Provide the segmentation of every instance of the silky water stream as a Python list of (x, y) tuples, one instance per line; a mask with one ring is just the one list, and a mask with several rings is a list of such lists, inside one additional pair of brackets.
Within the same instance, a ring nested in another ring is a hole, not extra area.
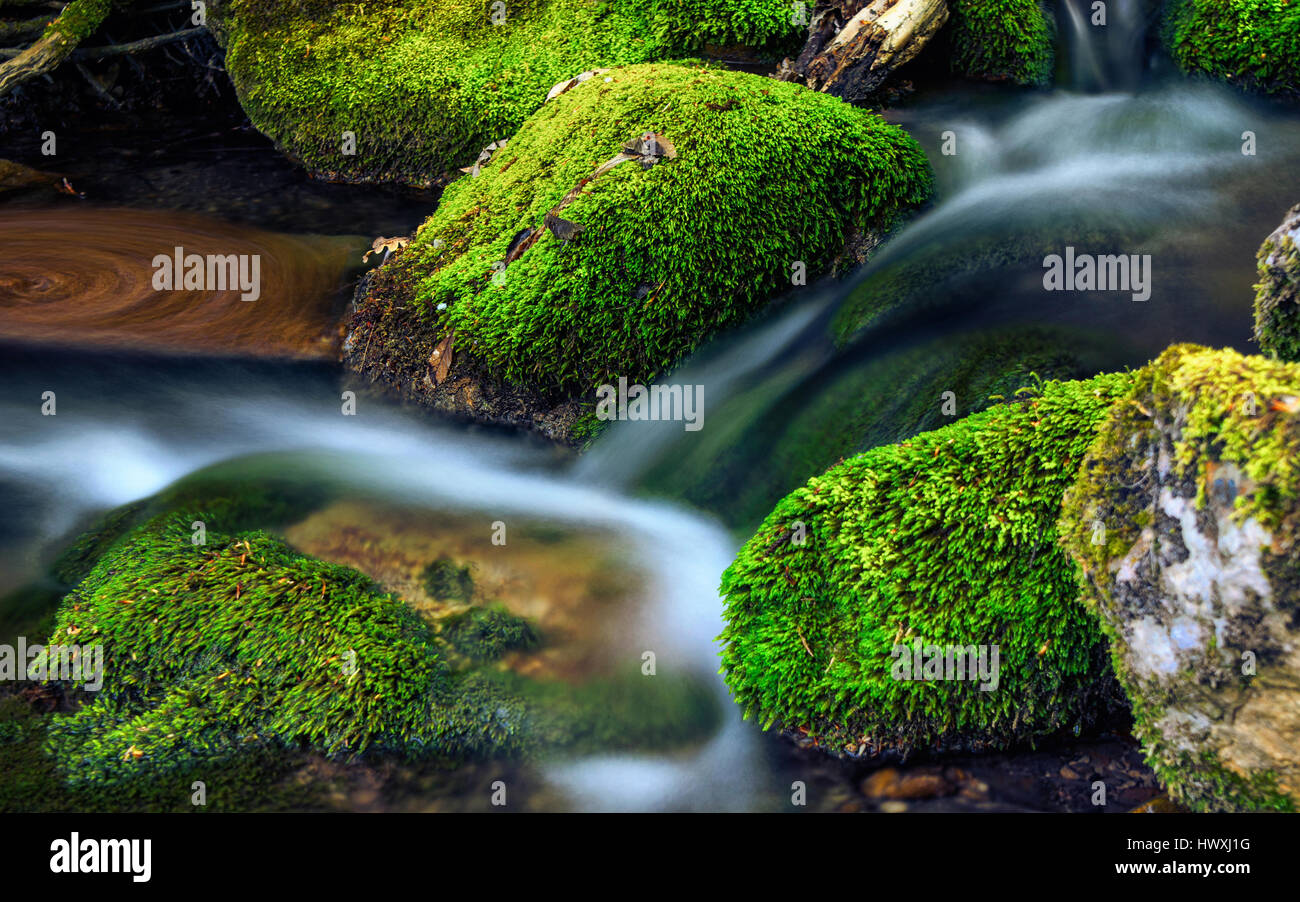
[[(1063, 88), (1039, 93), (970, 87), (924, 90), (888, 114), (923, 143), (939, 177), (935, 202), (883, 243), (868, 264), (843, 282), (810, 286), (781, 299), (766, 316), (702, 349), (668, 379), (704, 387), (705, 429), (689, 433), (678, 423), (617, 423), (581, 458), (524, 437), (454, 425), (362, 393), (354, 417), (342, 414), (337, 323), (363, 250), (374, 236), (409, 233), (437, 199), (311, 184), (246, 132), (224, 131), (141, 154), (134, 138), (119, 132), (88, 136), (89, 151), (62, 164), (86, 199), (22, 192), (0, 201), (0, 382), (1, 594), (36, 580), (58, 546), (100, 512), (149, 495), (206, 466), (252, 481), (289, 473), (339, 486), (345, 500), (285, 532), (303, 550), (354, 565), (400, 592), (421, 560), (446, 551), (470, 558), (509, 604), (551, 626), (556, 649), (530, 665), (570, 680), (594, 680), (653, 651), (659, 672), (696, 681), (716, 699), (717, 725), (710, 735), (667, 752), (635, 749), (500, 767), (522, 782), (524, 807), (567, 810), (791, 810), (792, 783), (807, 783), (810, 809), (860, 807), (857, 765), (827, 761), (741, 720), (717, 674), (718, 579), (751, 527), (776, 500), (840, 455), (891, 437), (888, 425), (844, 438), (845, 396), (898, 399), (917, 390), (916, 373), (977, 335), (1020, 342), (1027, 328), (1085, 372), (1140, 364), (1176, 340), (1249, 348), (1254, 250), (1300, 193), (1300, 114), (1148, 66), (1137, 4), (1119, 3), (1112, 32), (1094, 35), (1074, 3), (1063, 9)], [(162, 296), (150, 282), (148, 260), (175, 248), (263, 255), (263, 296), (247, 306), (234, 294)], [(1044, 257), (1066, 250), (1150, 256), (1149, 294), (1043, 291)], [(482, 809), (497, 771), (488, 764), (453, 793), (339, 797), (337, 808)], [(974, 773), (1013, 772), (1027, 786), (1081, 753), (1071, 748), (962, 764)], [(1067, 804), (1030, 790), (1004, 793), (1000, 807), (1041, 808)], [(519, 524), (521, 541), (496, 547), (488, 539), (494, 523)], [(1099, 753), (1131, 769), (1134, 750), (1108, 739)], [(991, 807), (976, 795), (939, 806)], [(41, 415), (46, 392), (57, 396), (57, 416)], [(601, 572), (614, 589), (592, 590)], [(549, 529), (573, 541), (542, 540)]]

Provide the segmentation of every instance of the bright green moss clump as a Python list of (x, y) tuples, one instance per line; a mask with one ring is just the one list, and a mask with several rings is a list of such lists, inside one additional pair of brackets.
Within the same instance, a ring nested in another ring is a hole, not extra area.
[(1257, 255), (1259, 279), (1254, 306), (1255, 338), (1266, 355), (1285, 361), (1300, 362), (1300, 204), (1289, 210), (1283, 222), (1263, 243)]
[[(312, 170), (346, 180), (393, 180), (423, 184), (468, 163), (490, 142), (509, 137), (542, 103), (553, 85), (592, 68), (695, 55), (707, 45), (737, 45), (778, 55), (799, 37), (786, 0), (655, 0), (627, 4), (602, 0), (504, 0), (499, 6), (485, 0), (307, 0), (230, 0), (220, 9), (219, 28), (227, 47), (226, 65), (251, 122)], [(355, 135), (355, 155), (343, 153), (344, 131)]]
[(1183, 70), (1231, 82), (1249, 89), (1290, 96), (1300, 96), (1300, 6), (1292, 0), (1171, 0), (1165, 12), (1164, 39), (1173, 58)]
[[(791, 283), (796, 262), (811, 275), (828, 267), (855, 230), (883, 227), (930, 192), (931, 175), (922, 150), (905, 132), (835, 98), (756, 76), (699, 67), (648, 65), (615, 70), (579, 85), (538, 110), (480, 174), (452, 184), (409, 248), (375, 277), (372, 305), (357, 316), (362, 324), (414, 303), (439, 340), (453, 332), (457, 367), (472, 359), (497, 381), (594, 400), (593, 387), (622, 377), (646, 383), (716, 331), (743, 320)], [(675, 151), (647, 169), (634, 160), (606, 166), (645, 132), (659, 133)], [(402, 333), (362, 354), (368, 335), (355, 338), (356, 358), (409, 354)], [(549, 212), (581, 229), (564, 241), (543, 225)], [(427, 350), (420, 349), (417, 374), (424, 374)]]
[[(295, 478), (237, 478), (239, 462), (199, 473), (153, 497), (107, 513), (63, 555), (55, 571), (76, 586), (64, 595), (50, 623), (45, 611), (64, 587), (43, 584), (11, 598), (1, 627), (46, 644), (103, 647), (103, 685), (97, 692), (62, 686), (78, 706), (72, 713), (42, 714), (15, 737), (14, 772), (0, 774), (0, 808), (29, 797), (31, 786), (52, 794), (47, 806), (122, 810), (199, 770), (237, 780), (279, 780), (284, 766), (265, 773), (259, 762), (309, 758), (406, 760), (424, 767), (454, 767), (470, 759), (671, 747), (699, 739), (716, 726), (718, 707), (708, 684), (688, 673), (646, 680), (634, 669), (595, 677), (580, 685), (517, 676), (496, 661), (508, 652), (524, 654), (545, 641), (528, 621), (499, 606), (473, 606), (449, 616), (422, 618), (413, 607), (352, 569), (303, 555), (263, 529), (295, 522), (334, 493), (300, 466)], [(448, 562), (437, 585), (473, 593), (470, 574)], [(226, 798), (226, 807), (256, 808), (255, 795)], [(281, 804), (297, 808), (302, 799), (285, 797)], [(40, 744), (50, 757), (33, 755)]]
[[(806, 727), (828, 747), (901, 751), (996, 747), (1089, 724), (1104, 716), (1112, 696), (1104, 642), (1096, 623), (1078, 603), (1074, 564), (1054, 544), (1059, 504), (1113, 399), (1128, 388), (1128, 375), (1104, 375), (1085, 382), (1047, 383), (1041, 391), (907, 441), (869, 451), (827, 471), (781, 501), (723, 576), (727, 623), (723, 664), (728, 685), (748, 716), (789, 728)], [(998, 646), (999, 666), (996, 688), (984, 691), (979, 680), (896, 679), (896, 648), (938, 646)]]
[[(227, 757), (247, 744), (309, 746), (330, 754), (354, 754), (372, 747), (394, 749), (464, 738), (467, 726), (455, 722), (448, 674), (426, 625), (402, 601), (378, 591), (366, 578), (346, 568), (306, 558), (262, 532), (228, 536), (208, 533), (208, 545), (192, 545), (189, 517), (163, 517), (114, 547), (64, 602), (51, 644), (103, 643), (105, 684), (79, 712), (60, 719), (52, 730), (52, 744), (71, 781), (112, 781), (149, 765), (184, 766), (197, 759)], [(491, 726), (483, 725), (482, 745), (493, 746)]]
[(948, 25), (952, 48), (953, 70), (968, 77), (1026, 85), (1044, 85), (1050, 81), (1054, 59), (1054, 24), (1037, 0), (949, 0), (951, 19)]

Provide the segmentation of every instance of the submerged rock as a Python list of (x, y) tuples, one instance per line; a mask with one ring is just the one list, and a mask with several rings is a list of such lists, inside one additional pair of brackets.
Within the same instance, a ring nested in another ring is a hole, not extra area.
[[(898, 444), (876, 448), (832, 468), (782, 500), (722, 577), (726, 609), (723, 660), (726, 682), (748, 717), (810, 732), (824, 747), (856, 753), (973, 750), (1006, 747), (1038, 736), (1088, 729), (1123, 709), (1117, 686), (1109, 676), (1106, 645), (1096, 621), (1077, 601), (1076, 567), (1055, 543), (1060, 501), (1113, 401), (1129, 389), (1130, 376), (1114, 373), (1083, 382), (1050, 382), (1016, 400)], [(978, 675), (968, 667), (972, 652), (982, 666)]]
[(1257, 255), (1259, 280), (1255, 301), (1255, 339), (1268, 356), (1285, 361), (1300, 362), (1300, 204), (1290, 209), (1277, 229), (1264, 241)]
[(715, 427), (671, 445), (641, 477), (645, 487), (684, 499), (721, 517), (730, 526), (752, 532), (783, 496), (838, 461), (874, 447), (902, 441), (1016, 396), (1018, 390), (1046, 379), (1065, 380), (1083, 378), (1110, 367), (1113, 338), (1076, 330), (1062, 331), (1031, 327), (989, 331), (884, 347), (874, 341), (846, 348), (825, 364), (794, 380), (776, 377), (778, 388), (756, 387), (769, 400), (766, 409), (755, 415), (753, 403), (741, 398), (710, 412)]
[(214, 31), (227, 50), (226, 63), (241, 103), (255, 126), (316, 174), (347, 181), (394, 181), (427, 186), (471, 164), (486, 145), (510, 136), (546, 99), (553, 86), (595, 68), (701, 55), (711, 49), (728, 48), (728, 55), (779, 56), (796, 35), (788, 0), (653, 0), (645, 3), (590, 3), (585, 0), (503, 0), (497, 4), (472, 0), (221, 0), (212, 11)]
[(1208, 810), (1293, 809), (1300, 801), (1300, 585), (1296, 541), (1300, 495), (1300, 366), (1190, 346), (1176, 346), (1139, 372), (1129, 392), (1115, 404), (1065, 501), (1059, 534), (1081, 568), (1084, 601), (1099, 613), (1111, 644), (1115, 669), (1132, 702), (1137, 735), (1151, 764), (1176, 801)]
[(748, 74), (688, 66), (649, 65), (617, 69), (575, 85), (542, 107), (474, 177), (454, 183), (411, 243), (371, 276), (360, 295), (346, 361), (349, 367), (428, 405), (483, 420), (528, 425), (562, 440), (575, 441), (594, 428), (595, 387), (619, 381), (647, 384), (706, 338), (743, 320), (801, 277), (826, 271), (858, 233), (883, 231), (901, 212), (927, 198), (932, 178), (922, 150), (904, 131), (832, 97)]

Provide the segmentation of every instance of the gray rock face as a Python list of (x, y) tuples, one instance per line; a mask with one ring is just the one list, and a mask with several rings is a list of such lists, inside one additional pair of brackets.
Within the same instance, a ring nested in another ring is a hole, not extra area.
[(1300, 437), (1300, 400), (1300, 368), (1251, 357), (1184, 346), (1172, 349), (1144, 371), (1132, 396), (1117, 407), (1091, 450), (1079, 480), (1066, 499), (1060, 532), (1083, 572), (1084, 598), (1101, 615), (1118, 675), (1134, 707), (1135, 729), (1150, 763), (1175, 798), (1195, 808), (1214, 810), (1300, 808), (1300, 565), (1296, 545), (1298, 475), (1289, 460)]

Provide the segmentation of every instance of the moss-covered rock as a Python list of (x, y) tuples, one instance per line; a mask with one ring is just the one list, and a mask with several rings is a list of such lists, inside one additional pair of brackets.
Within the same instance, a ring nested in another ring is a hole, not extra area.
[[(645, 385), (708, 336), (747, 317), (790, 283), (797, 263), (811, 276), (828, 268), (856, 234), (885, 228), (904, 209), (927, 198), (932, 178), (922, 150), (903, 131), (835, 98), (757, 76), (700, 67), (649, 65), (612, 70), (570, 89), (533, 115), (476, 177), (455, 182), (410, 245), (375, 273), (355, 317), (346, 355), (349, 366), (433, 406), (503, 422), (541, 422), (568, 403), (594, 408), (594, 386), (627, 380)], [(639, 138), (652, 133), (658, 154), (638, 154)], [(576, 413), (569, 414), (554, 431), (569, 437)]]
[(1248, 89), (1292, 97), (1300, 96), (1300, 7), (1290, 0), (1171, 0), (1165, 10), (1163, 37), (1172, 57), (1183, 70), (1230, 82)]
[[(1062, 731), (1084, 729), (1106, 717), (1119, 696), (1108, 672), (1106, 645), (1095, 620), (1078, 604), (1075, 566), (1056, 545), (1055, 528), (1062, 497), (1114, 399), (1130, 386), (1127, 375), (1104, 375), (1085, 382), (1046, 383), (1040, 391), (899, 444), (873, 449), (831, 469), (783, 499), (722, 577), (726, 603), (723, 662), (727, 683), (748, 717), (806, 730), (833, 749), (916, 751), (999, 747)], [(944, 660), (939, 672), (907, 670), (917, 646), (928, 662), (952, 648), (983, 647), (996, 678), (978, 678)]]
[(1172, 348), (1137, 374), (1128, 393), (1115, 404), (1065, 501), (1058, 533), (1079, 564), (1084, 598), (1100, 614), (1111, 645), (1115, 670), (1133, 704), (1135, 734), (1143, 743), (1146, 756), (1174, 798), (1197, 809), (1294, 809), (1300, 800), (1300, 568), (1296, 541), (1300, 510), (1300, 366), (1185, 345)]
[(189, 515), (154, 520), (111, 549), (63, 603), (51, 644), (103, 644), (104, 686), (76, 713), (60, 719), (52, 730), (52, 746), (72, 781), (112, 782), (140, 770), (184, 768), (199, 759), (228, 757), (247, 744), (309, 746), (328, 754), (360, 753), (372, 747), (394, 750), (427, 745), (446, 753), (492, 748), (511, 733), (511, 724), (471, 723), (458, 708), (450, 677), (427, 626), (400, 600), (380, 592), (359, 573), (303, 557), (266, 533), (207, 534), (207, 545), (192, 545)]
[[(314, 172), (344, 180), (391, 180), (424, 185), (472, 161), (488, 143), (511, 136), (525, 118), (541, 106), (553, 85), (594, 68), (695, 55), (712, 46), (732, 53), (778, 53), (798, 37), (787, 0), (649, 0), (632, 4), (587, 0), (309, 0), (225, 0), (215, 9), (214, 24), (227, 49), (226, 67), (252, 123)], [(355, 153), (345, 153), (345, 131), (355, 137)]]
[(1300, 362), (1300, 204), (1289, 210), (1280, 226), (1264, 241), (1257, 255), (1259, 281), (1256, 286), (1254, 309), (1255, 339), (1267, 356), (1286, 361)]
[(1051, 79), (1054, 57), (1055, 25), (1038, 0), (950, 0), (951, 17), (947, 27), (951, 44), (951, 63), (954, 71), (967, 77), (1032, 86), (1046, 85)]
[(476, 660), (493, 660), (508, 651), (532, 647), (538, 640), (537, 633), (527, 620), (512, 615), (502, 607), (474, 607), (446, 618), (443, 623), (442, 637), (457, 653)]
[[(651, 682), (640, 676), (635, 664), (579, 683), (519, 676), (495, 659), (546, 650), (533, 624), (498, 605), (458, 604), (438, 616), (423, 614), (355, 569), (306, 556), (264, 529), (294, 521), (329, 499), (333, 490), (315, 483), (307, 468), (296, 478), (234, 479), (238, 465), (222, 465), (104, 516), (61, 558), (58, 571), (77, 586), (64, 595), (48, 632), (31, 633), (58, 587), (35, 587), (8, 616), (35, 642), (102, 647), (102, 686), (96, 691), (64, 686), (72, 710), (42, 716), (35, 730), (23, 732), (25, 772), (0, 776), (0, 804), (58, 772), (59, 796), (78, 806), (120, 810), (152, 785), (174, 787), (177, 776), (217, 767), (221, 773), (260, 772), (258, 761), (313, 756), (346, 762), (402, 760), (447, 767), (484, 756), (520, 758), (623, 748), (668, 748), (702, 738), (716, 725), (718, 709), (709, 685), (689, 674), (666, 674)], [(467, 570), (450, 561), (451, 589), (475, 592)], [(28, 739), (40, 735), (54, 765), (31, 761)], [(266, 779), (283, 778), (281, 767)]]
[[(1035, 222), (1014, 230), (991, 223), (956, 234), (943, 234), (873, 266), (870, 272), (839, 304), (831, 325), (837, 344), (848, 345), (869, 331), (896, 317), (905, 321), (926, 313), (938, 320), (941, 313), (958, 309), (987, 307), (990, 298), (1005, 294), (1009, 285), (1026, 276), (1041, 277), (1044, 256), (1060, 252), (1068, 245), (1099, 248), (1132, 246), (1147, 236), (1141, 230), (1127, 226), (1100, 227), (1075, 223), (1067, 227), (1047, 222)], [(1042, 211), (1029, 210), (1026, 215), (1047, 219)]]

